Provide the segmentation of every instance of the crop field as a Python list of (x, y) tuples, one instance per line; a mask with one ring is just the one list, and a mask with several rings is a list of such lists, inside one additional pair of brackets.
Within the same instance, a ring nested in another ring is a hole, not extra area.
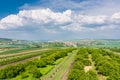
[(118, 54), (120, 51), (119, 49), (102, 49), (84, 48), (52, 48), (40, 49), (36, 48), (38, 49), (24, 49), (26, 50), (21, 49), (6, 50), (2, 52), (2, 53), (0, 56), (0, 80), (120, 80), (120, 54)]
[(14, 48), (12, 49), (1, 49), (0, 55), (5, 54), (3, 55), (8, 54), (12, 54), (24, 52), (36, 50), (39, 50), (39, 48)]

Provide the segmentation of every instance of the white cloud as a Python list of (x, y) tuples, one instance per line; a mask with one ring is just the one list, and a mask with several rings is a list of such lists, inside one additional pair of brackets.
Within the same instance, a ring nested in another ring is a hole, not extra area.
[(13, 28), (15, 27), (22, 26), (23, 26), (23, 19), (17, 15), (10, 15), (6, 17), (2, 19), (1, 18), (0, 25), (0, 29), (5, 29), (14, 27)]
[(73, 20), (76, 22), (83, 24), (102, 24), (106, 23), (107, 19), (107, 16), (101, 15), (95, 16), (91, 16), (78, 14), (75, 13), (74, 17), (73, 15)]
[(19, 14), (13, 15), (9, 15), (6, 17), (0, 20), (0, 29), (15, 28), (20, 26), (24, 26), (24, 27), (29, 25), (29, 26), (35, 25), (42, 26), (40, 25), (52, 24), (54, 26), (60, 24), (65, 24), (69, 22), (71, 22), (71, 17), (70, 17), (72, 13), (72, 12), (71, 10), (67, 10), (64, 12), (54, 12), (49, 9), (38, 9), (36, 10), (23, 10), (18, 13)]
[(62, 26), (61, 25), (61, 29), (64, 30), (76, 32), (77, 31), (78, 32), (79, 31), (83, 31), (84, 29), (84, 27), (81, 27), (80, 24), (76, 23), (71, 23), (73, 24)]
[(106, 19), (106, 16), (83, 16), (83, 18), (82, 22), (84, 22), (90, 24), (101, 24), (105, 23)]
[(26, 10), (20, 11), (18, 15), (25, 19), (27, 19), (32, 20), (30, 21), (37, 24), (41, 24), (41, 25), (50, 23), (55, 24), (63, 24), (67, 22), (70, 22), (72, 20), (70, 18), (71, 14), (71, 10), (68, 10), (62, 13), (63, 12), (59, 13), (61, 12), (54, 12), (47, 8), (48, 9), (44, 9), (30, 10)]
[(120, 19), (120, 12), (116, 13), (114, 13), (111, 18), (114, 19)]
[[(39, 28), (44, 29), (44, 31), (54, 33), (58, 32), (54, 30), (62, 29), (60, 30), (65, 30), (74, 32), (79, 31), (77, 32), (84, 31), (93, 31), (100, 30), (113, 29), (117, 27), (114, 27), (116, 24), (117, 26), (120, 21), (120, 12), (116, 13), (115, 12), (112, 16), (102, 15), (96, 15), (98, 16), (90, 15), (83, 15), (78, 12), (72, 11), (73, 10), (68, 10), (61, 12), (55, 12), (51, 10), (48, 8), (44, 9), (40, 9), (26, 10), (21, 10), (18, 14), (14, 15), (16, 14), (9, 15), (6, 17), (0, 20), (0, 29), (10, 29), (24, 27), (22, 28), (26, 27), (30, 26), (29, 27), (33, 26)], [(89, 26), (93, 25), (92, 26), (92, 27)], [(57, 27), (58, 29), (56, 29)]]
[(114, 24), (120, 24), (120, 12), (116, 12), (118, 13), (114, 13), (111, 17), (111, 22)]
[(96, 28), (96, 30), (100, 30), (105, 31), (106, 30), (117, 29), (119, 27), (115, 25), (109, 25), (105, 26), (107, 25)]

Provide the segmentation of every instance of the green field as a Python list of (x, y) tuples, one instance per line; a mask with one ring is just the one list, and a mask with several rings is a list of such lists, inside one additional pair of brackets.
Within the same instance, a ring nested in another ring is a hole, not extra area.
[[(119, 49), (103, 49), (85, 48), (49, 48), (46, 49), (39, 49), (41, 50), (35, 49), (27, 49), (23, 50), (23, 49), (17, 52), (16, 51), (12, 50), (12, 52), (7, 54), (8, 53), (5, 53), (4, 57), (1, 57), (0, 59), (0, 68), (1, 66), (0, 73), (0, 80), (5, 80), (3, 79), (12, 80), (54, 80), (119, 80), (120, 78), (120, 60)], [(32, 59), (35, 55), (36, 57), (37, 58)], [(19, 63), (19, 61), (23, 61), (25, 62)], [(23, 52), (25, 54), (20, 54)], [(2, 54), (0, 55), (0, 56), (4, 55)], [(118, 51), (116, 52), (113, 51)], [(26, 59), (31, 59), (29, 60)], [(15, 52), (15, 54), (13, 53)], [(8, 51), (9, 52), (9, 49)]]

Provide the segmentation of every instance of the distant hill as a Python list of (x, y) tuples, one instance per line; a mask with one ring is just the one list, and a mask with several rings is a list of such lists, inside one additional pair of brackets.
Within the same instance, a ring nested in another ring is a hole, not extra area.
[(23, 43), (24, 42), (25, 43), (29, 41), (25, 40), (19, 40), (6, 38), (0, 38), (0, 43), (13, 43), (11, 42), (16, 43), (21, 43), (19, 42)]
[(0, 41), (4, 41), (2, 42), (8, 41), (12, 41), (12, 39), (4, 38), (0, 38)]
[(34, 41), (20, 40), (12, 39), (4, 38), (0, 38), (0, 48), (13, 47), (39, 47), (43, 48), (48, 47), (48, 48), (53, 47), (83, 47), (98, 48), (120, 48), (120, 39), (84, 39), (70, 40), (60, 40), (46, 41), (48, 40), (40, 41)]
[(4, 38), (0, 38), (0, 48), (4, 48), (9, 47), (7, 48), (12, 47), (25, 47), (30, 46), (28, 45), (32, 42), (25, 40), (20, 40), (12, 39)]
[(86, 47), (99, 48), (105, 48), (103, 47), (108, 48), (120, 48), (120, 39), (76, 39), (78, 40), (74, 40), (62, 41), (65, 42), (71, 42), (77, 45), (77, 47)]

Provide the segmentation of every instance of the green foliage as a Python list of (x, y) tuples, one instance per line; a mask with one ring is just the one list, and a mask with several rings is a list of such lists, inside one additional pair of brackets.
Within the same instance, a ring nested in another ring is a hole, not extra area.
[(43, 75), (42, 74), (39, 70), (35, 70), (32, 72), (33, 76), (33, 77), (38, 78), (39, 78)]
[(26, 54), (23, 55), (23, 54), (12, 56), (5, 57), (0, 60), (0, 65), (3, 65), (15, 62), (19, 61), (30, 58), (36, 56), (40, 55), (44, 53), (46, 53), (52, 50), (45, 50), (47, 51), (43, 51), (33, 52)]
[(90, 66), (91, 64), (90, 60), (86, 59), (84, 59), (83, 62), (85, 66)]
[(111, 48), (110, 50), (117, 52), (120, 52), (120, 48)]
[(89, 52), (86, 50), (88, 49), (80, 48), (78, 53), (76, 57), (75, 56), (75, 61), (72, 69), (69, 74), (68, 79), (69, 80), (98, 80), (97, 75), (95, 72), (91, 71), (90, 71), (86, 73), (85, 74), (84, 67), (85, 66), (90, 66), (91, 64), (91, 63), (88, 56), (89, 56)]
[(86, 78), (85, 76), (86, 79), (84, 80), (98, 80), (97, 75), (94, 71), (91, 70), (86, 73)]
[(25, 50), (30, 50), (32, 48), (19, 48), (17, 49), (8, 50), (1, 52), (0, 53), (1, 54), (16, 54), (20, 52), (27, 51)]
[[(75, 69), (73, 68), (70, 73), (68, 79), (69, 80), (79, 80), (80, 76), (81, 76), (85, 73), (84, 72), (83, 70)], [(84, 76), (83, 75), (83, 77), (84, 77)]]
[(33, 75), (33, 77), (38, 78), (40, 78), (42, 75), (40, 71), (40, 69), (39, 71), (37, 67), (33, 65), (30, 65), (26, 67), (26, 71), (29, 71), (27, 72)]
[(83, 70), (84, 66), (84, 64), (82, 62), (76, 61), (73, 66), (73, 68), (81, 70)]
[[(108, 77), (107, 80), (119, 80), (120, 78), (120, 56), (119, 54), (115, 54), (111, 52), (106, 51), (102, 49), (92, 49), (88, 48), (90, 49), (79, 49), (79, 52), (75, 59), (75, 62), (71, 71), (69, 75), (68, 80), (74, 80), (74, 76), (75, 78), (75, 80), (98, 80), (97, 75), (98, 74), (93, 71), (88, 71), (87, 73), (83, 72), (80, 70), (82, 70), (83, 70), (84, 66), (88, 66), (92, 64), (91, 63), (88, 59), (88, 55), (89, 53), (92, 57), (92, 59), (95, 63), (95, 66), (98, 73), (99, 74), (104, 75), (102, 76), (106, 76)], [(80, 77), (76, 75), (79, 73), (76, 72), (80, 72), (79, 71), (81, 71), (81, 72), (79, 74), (83, 73), (82, 74), (82, 76), (80, 76)], [(80, 66), (81, 64), (81, 68)]]
[[(120, 78), (120, 55), (109, 52), (102, 49), (96, 49), (80, 48), (78, 51), (77, 55), (75, 57), (74, 63), (71, 70), (70, 71), (68, 78), (68, 80), (98, 80), (97, 75), (98, 74), (100, 74), (104, 76), (108, 77), (107, 80), (119, 80)], [(42, 76), (41, 69), (45, 68), (49, 65), (51, 66), (56, 65), (56, 61), (69, 55), (68, 53), (73, 51), (75, 49), (71, 48), (68, 48), (70, 49), (65, 49), (51, 50), (40, 52), (32, 53), (27, 55), (19, 56), (13, 56), (10, 58), (6, 58), (6, 60), (4, 61), (1, 60), (0, 62), (0, 66), (2, 64), (10, 63), (16, 61), (22, 60), (28, 58), (42, 54), (44, 55), (41, 55), (41, 58), (30, 61), (27, 62), (22, 64), (18, 64), (14, 66), (9, 66), (4, 68), (0, 70), (0, 79), (11, 79), (19, 75), (21, 75), (21, 78), (25, 78), (24, 79), (30, 76), (34, 77), (35, 78), (40, 78)], [(92, 61), (94, 61), (95, 65), (95, 69), (96, 69), (98, 73), (94, 72), (96, 71), (91, 70), (87, 72), (84, 71), (84, 67), (93, 65), (92, 63), (91, 65), (91, 60), (89, 58), (90, 55), (92, 57)], [(48, 70), (51, 69), (50, 67)]]
[(101, 50), (99, 49), (95, 49), (92, 53), (93, 60), (95, 61), (96, 65), (96, 69), (97, 69), (99, 74), (101, 74), (105, 76), (109, 76), (108, 79), (109, 80), (119, 80), (119, 76), (117, 75), (120, 75), (120, 62), (119, 64), (120, 59), (120, 55), (109, 52), (102, 49)]
[(18, 75), (22, 72), (25, 71), (23, 65), (18, 65), (14, 66), (9, 66), (5, 68), (0, 70), (0, 79), (12, 78)]
[[(23, 74), (24, 72), (28, 72), (26, 73), (30, 74), (35, 78), (40, 78), (42, 75), (39, 69), (37, 68), (42, 68), (47, 66), (48, 65), (54, 65), (55, 61), (68, 55), (67, 54), (67, 53), (72, 51), (74, 49), (61, 49), (56, 51), (52, 50), (37, 52), (33, 53), (24, 55), (18, 57), (16, 56), (12, 56), (14, 57), (10, 59), (6, 58), (5, 62), (3, 61), (1, 61), (1, 64), (4, 64), (12, 62), (22, 60), (20, 59), (24, 59), (35, 56), (45, 53), (46, 55), (41, 56), (41, 57), (40, 59), (36, 59), (32, 61), (28, 61), (28, 62), (22, 64), (18, 64), (14, 66), (9, 66), (0, 70), (0, 79), (7, 79), (16, 77), (16, 76), (21, 74), (22, 75), (21, 78), (25, 78), (29, 76), (27, 74)], [(53, 53), (48, 52), (50, 51)]]
[(21, 74), (21, 78), (23, 78), (21, 79), (29, 77), (29, 75), (25, 73)]

